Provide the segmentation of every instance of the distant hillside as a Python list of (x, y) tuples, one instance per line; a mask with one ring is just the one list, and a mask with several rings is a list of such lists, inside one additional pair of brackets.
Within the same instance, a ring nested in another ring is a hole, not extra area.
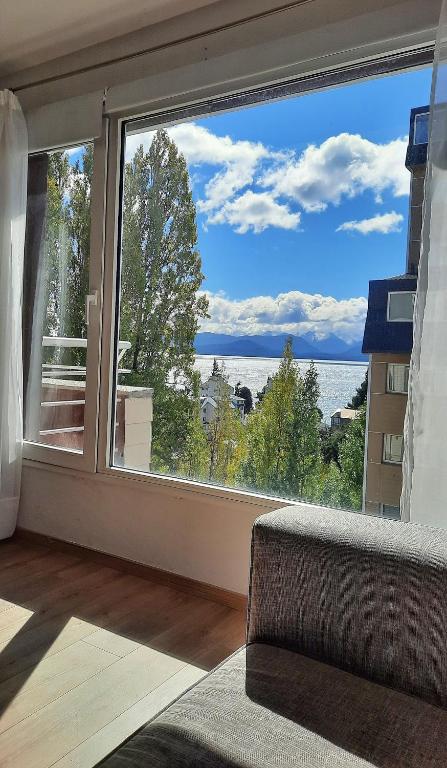
[[(281, 357), (286, 339), (288, 338), (288, 334), (272, 335), (235, 336), (205, 332), (196, 334), (195, 347), (197, 354), (223, 356), (268, 357)], [(294, 357), (298, 359), (341, 360), (366, 361), (368, 357), (361, 352), (361, 341), (350, 345), (334, 335), (321, 340), (310, 334), (302, 336), (292, 336)]]

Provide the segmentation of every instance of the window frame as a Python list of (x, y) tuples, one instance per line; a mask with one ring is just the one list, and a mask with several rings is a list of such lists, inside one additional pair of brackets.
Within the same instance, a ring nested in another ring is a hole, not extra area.
[[(414, 314), (414, 306), (416, 294), (416, 291), (407, 291), (389, 291), (387, 297), (387, 322), (394, 323), (412, 323)], [(401, 296), (404, 295), (413, 295), (413, 315), (411, 319), (405, 318), (390, 318), (390, 311), (391, 297), (397, 295)]]
[(115, 356), (115, 335), (116, 321), (119, 314), (118, 277), (118, 262), (121, 231), (121, 214), (122, 170), (125, 123), (140, 120), (147, 126), (155, 127), (213, 113), (233, 110), (236, 105), (242, 106), (332, 87), (373, 76), (408, 70), (422, 66), (432, 66), (432, 47), (403, 52), (396, 57), (390, 56), (329, 72), (320, 72), (315, 75), (294, 78), (292, 83), (279, 83), (222, 96), (217, 93), (213, 99), (200, 100), (200, 89), (196, 89), (199, 98), (195, 100), (196, 91), (189, 92), (187, 100), (182, 94), (175, 98), (167, 98), (154, 104), (140, 105), (133, 110), (109, 115), (107, 170), (104, 219), (105, 236), (104, 245), (104, 267), (102, 287), (102, 327), (98, 419), (99, 423), (96, 472), (121, 481), (137, 483), (142, 487), (164, 486), (176, 492), (197, 493), (224, 500), (255, 504), (271, 509), (274, 502), (280, 505), (294, 503), (292, 500), (240, 489), (215, 485), (204, 482), (113, 466), (112, 461), (112, 427), (115, 410), (114, 382)]
[(409, 363), (387, 363), (386, 374), (386, 394), (393, 394), (408, 395), (408, 386), (406, 390), (392, 389), (389, 386), (390, 368), (398, 367), (402, 367), (408, 370), (407, 383), (408, 384), (408, 380), (410, 365)]
[[(428, 142), (426, 141), (416, 141), (417, 135), (418, 123), (421, 119), (426, 117), (428, 123), (429, 117), (429, 110), (424, 112), (420, 112), (416, 114), (414, 118), (413, 135), (413, 146), (422, 146)], [(427, 130), (428, 133), (428, 127)]]
[[(396, 466), (402, 466), (404, 450), (403, 435), (401, 434), (383, 433), (382, 459), (382, 463), (384, 464)], [(402, 438), (402, 457), (399, 461), (395, 461), (392, 459), (386, 457), (386, 437), (398, 437)]]
[[(93, 173), (91, 195), (91, 213), (89, 271), (89, 294), (97, 293), (97, 304), (90, 307), (90, 320), (87, 332), (87, 347), (83, 451), (31, 442), (23, 439), (23, 458), (36, 462), (94, 473), (97, 468), (98, 418), (98, 401), (100, 377), (100, 349), (101, 331), (103, 267), (104, 259), (104, 232), (105, 194), (107, 165), (108, 119), (103, 118), (102, 136), (92, 142), (94, 147), (93, 162)], [(53, 148), (47, 151), (61, 150), (66, 147)]]

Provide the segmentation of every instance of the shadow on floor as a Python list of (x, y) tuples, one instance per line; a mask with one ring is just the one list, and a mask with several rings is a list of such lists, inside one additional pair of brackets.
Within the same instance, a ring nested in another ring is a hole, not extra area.
[(242, 613), (211, 601), (187, 595), (172, 588), (151, 582), (63, 552), (13, 540), (0, 543), (0, 714), (6, 708), (44, 657), (94, 633), (100, 648), (102, 639), (106, 644), (110, 633), (206, 669), (213, 667), (244, 642), (245, 617)]

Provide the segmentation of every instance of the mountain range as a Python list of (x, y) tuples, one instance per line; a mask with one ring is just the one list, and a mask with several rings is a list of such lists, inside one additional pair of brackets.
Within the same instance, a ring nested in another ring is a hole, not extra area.
[[(256, 335), (234, 336), (223, 334), (206, 332), (196, 334), (195, 349), (197, 354), (223, 356), (266, 357), (282, 357), (285, 341), (291, 336), (287, 334), (271, 335)], [(312, 334), (308, 333), (301, 336), (292, 336), (294, 358), (299, 359), (366, 361), (368, 356), (361, 352), (361, 341), (349, 344), (333, 334), (323, 339), (318, 339)]]

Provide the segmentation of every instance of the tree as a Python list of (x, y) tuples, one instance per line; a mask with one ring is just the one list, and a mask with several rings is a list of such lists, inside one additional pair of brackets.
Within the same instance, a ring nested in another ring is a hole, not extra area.
[(125, 383), (154, 388), (153, 454), (153, 468), (169, 466), (184, 452), (196, 406), (193, 394), (194, 341), (201, 318), (207, 317), (208, 301), (199, 291), (203, 278), (200, 255), (197, 249), (196, 211), (191, 192), (186, 162), (165, 130), (157, 130), (147, 154), (141, 145), (126, 166), (124, 176), (120, 338), (131, 342), (132, 347), (125, 360), (131, 371)]
[(366, 371), (364, 379), (359, 387), (357, 388), (356, 393), (352, 398), (351, 402), (347, 404), (347, 408), (357, 410), (367, 401), (368, 383), (368, 369)]
[(293, 410), (287, 466), (287, 483), (290, 493), (304, 499), (308, 495), (310, 478), (314, 475), (320, 463), (320, 441), (319, 428), (321, 421), (318, 403), (320, 392), (318, 381), (318, 374), (313, 360), (304, 376), (299, 377), (292, 405)]
[(247, 458), (241, 466), (240, 479), (246, 486), (271, 493), (302, 497), (307, 493), (307, 485), (318, 467), (320, 461), (319, 442), (319, 414), (317, 404), (319, 392), (316, 368), (312, 364), (303, 378), (293, 358), (292, 343), (290, 338), (286, 343), (278, 372), (273, 377), (262, 401), (248, 418), (247, 427)]
[(208, 479), (224, 484), (234, 483), (241, 462), (245, 455), (244, 429), (237, 413), (231, 404), (230, 391), (227, 380), (223, 374), (223, 385), (216, 396), (216, 409), (208, 427), (209, 453), (209, 466)]
[[(48, 160), (48, 178), (46, 240), (45, 244), (46, 260), (45, 269), (46, 291), (44, 334), (81, 338), (86, 338), (85, 309), (85, 298), (89, 288), (90, 218), (91, 187), (93, 171), (93, 146), (86, 145), (75, 163), (71, 165), (66, 152), (51, 153)], [(62, 353), (64, 362), (74, 365), (85, 365), (85, 350), (72, 348), (63, 352), (49, 349), (46, 359), (62, 362)]]
[(207, 474), (210, 462), (210, 448), (205, 431), (202, 424), (200, 412), (200, 378), (196, 371), (194, 378), (194, 389), (193, 393), (194, 405), (191, 415), (183, 450), (178, 460), (177, 473), (181, 476), (197, 480), (208, 480)]
[(321, 446), (321, 453), (324, 463), (329, 465), (333, 461), (340, 470), (339, 455), (340, 446), (345, 437), (346, 427), (347, 426), (333, 427), (325, 425), (320, 432)]
[(244, 408), (244, 414), (247, 415), (253, 410), (253, 399), (251, 390), (245, 386), (240, 387), (240, 382), (238, 382), (235, 389), (235, 395), (244, 399), (245, 403)]
[(340, 447), (339, 458), (341, 470), (341, 504), (355, 510), (360, 510), (362, 506), (364, 466), (365, 437), (366, 423), (366, 404), (363, 404), (360, 408), (356, 418), (351, 421), (346, 431), (344, 439)]

